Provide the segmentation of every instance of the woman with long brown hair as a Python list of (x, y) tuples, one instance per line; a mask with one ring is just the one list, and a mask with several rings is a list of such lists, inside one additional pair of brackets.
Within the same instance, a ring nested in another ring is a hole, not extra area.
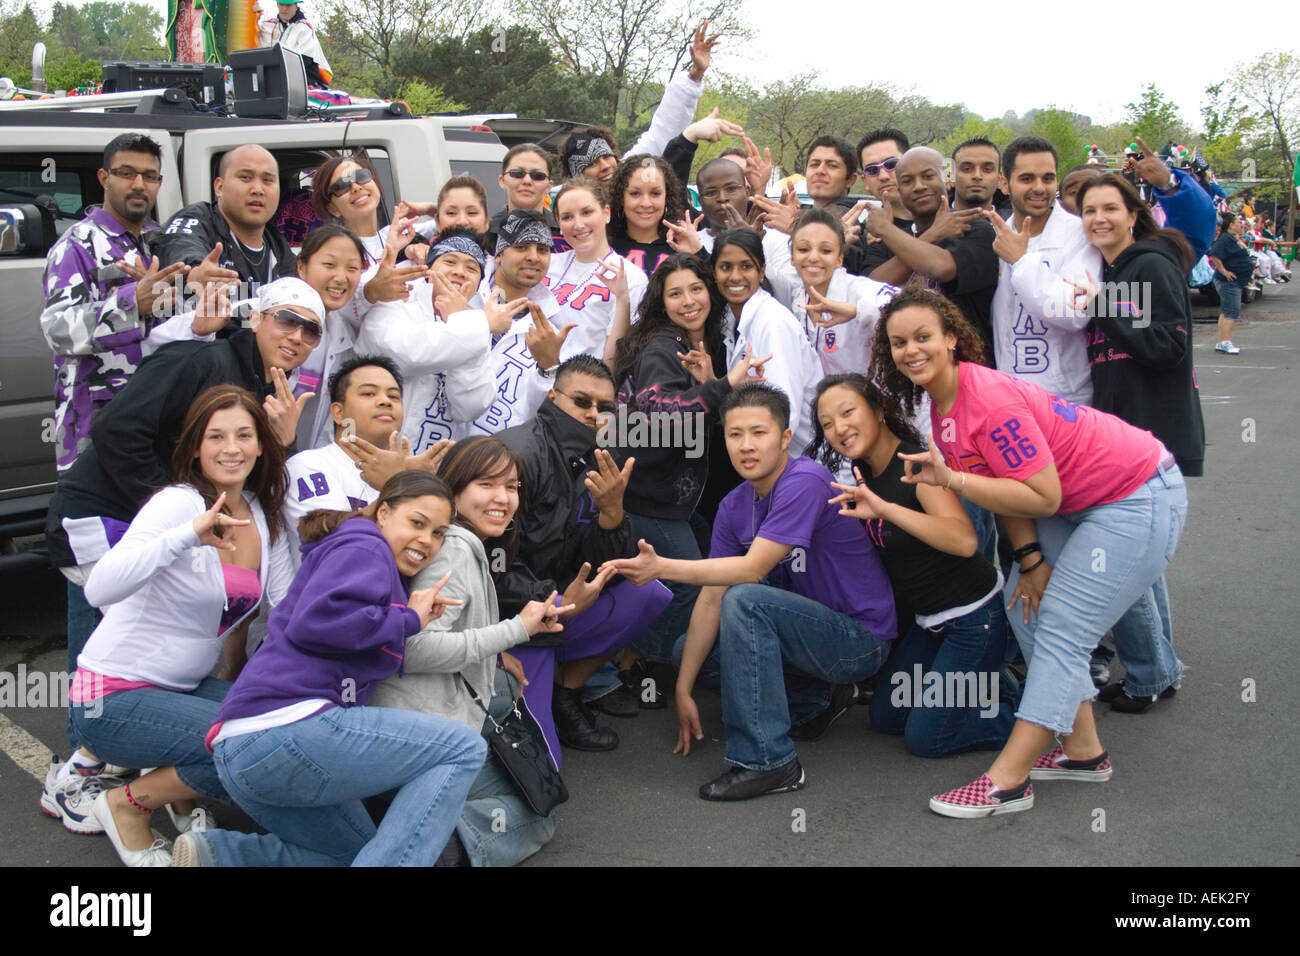
[[(245, 625), (265, 595), (273, 605), (286, 591), (293, 573), (280, 515), (286, 488), (283, 451), (257, 398), (237, 386), (221, 385), (202, 392), (188, 411), (172, 463), (178, 483), (159, 490), (141, 509), (120, 541), (96, 564), (86, 583), (87, 599), (106, 613), (81, 653), (69, 693), (72, 724), (82, 743), (107, 762), (133, 767), (158, 767), (127, 785), (99, 793), (80, 833), (105, 831), (127, 866), (161, 866), (171, 862), (167, 846), (150, 831), (150, 815), (159, 807), (204, 796), (229, 802), (203, 741), (231, 684), (209, 676), (226, 646), (228, 670), (242, 660)], [(171, 813), (181, 831), (189, 829), (192, 818)]]

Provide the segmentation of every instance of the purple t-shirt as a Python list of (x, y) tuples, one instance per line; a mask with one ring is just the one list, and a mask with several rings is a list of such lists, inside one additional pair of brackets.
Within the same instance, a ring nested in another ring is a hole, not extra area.
[(727, 495), (720, 504), (714, 524), (710, 559), (745, 555), (756, 537), (792, 546), (792, 551), (770, 572), (769, 583), (815, 601), (857, 620), (871, 635), (883, 641), (897, 638), (897, 620), (891, 585), (861, 522), (838, 515), (838, 507), (827, 503), (834, 493), (831, 474), (822, 464), (806, 458), (791, 458), (769, 494), (760, 501), (749, 483), (745, 481)]

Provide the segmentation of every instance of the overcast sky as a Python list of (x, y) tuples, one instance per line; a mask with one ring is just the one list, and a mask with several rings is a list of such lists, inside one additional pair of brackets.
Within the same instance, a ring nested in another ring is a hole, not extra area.
[[(936, 102), (962, 102), (971, 111), (987, 117), (1054, 106), (1089, 115), (1097, 124), (1123, 121), (1125, 103), (1136, 100), (1144, 83), (1153, 82), (1178, 105), (1184, 122), (1199, 129), (1204, 87), (1225, 77), (1234, 65), (1272, 49), (1295, 47), (1293, 24), (1284, 17), (1272, 28), (1263, 20), (1251, 27), (1224, 18), (1222, 11), (1199, 15), (1166, 3), (1082, 5), (1067, 24), (1060, 16), (1068, 4), (1026, 0), (995, 0), (978, 3), (938, 0), (916, 5), (878, 0), (815, 3), (810, 8), (784, 0), (747, 0), (757, 39), (741, 50), (719, 50), (716, 66), (746, 77), (759, 86), (797, 72), (816, 68), (826, 88), (885, 82), (916, 90)], [(309, 18), (321, 9), (320, 4), (303, 0)], [(167, 0), (150, 0), (165, 16)], [(1229, 43), (1224, 31), (1234, 31)]]

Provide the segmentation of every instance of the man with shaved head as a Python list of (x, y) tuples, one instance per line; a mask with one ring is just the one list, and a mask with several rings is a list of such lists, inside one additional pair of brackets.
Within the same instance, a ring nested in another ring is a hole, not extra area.
[[(193, 203), (179, 210), (153, 239), (153, 250), (163, 266), (178, 262), (191, 266), (186, 285), (194, 292), (206, 282), (220, 280), (242, 284), (236, 299), (252, 298), (261, 285), (280, 277), (296, 275), (296, 260), (286, 239), (269, 223), (278, 210), (280, 195), (278, 164), (274, 156), (261, 145), (246, 144), (227, 151), (221, 158), (213, 187), (214, 201)], [(237, 308), (224, 334), (232, 334), (245, 323), (249, 310)]]
[(956, 303), (980, 335), (985, 348), (984, 363), (993, 365), (993, 340), (990, 312), (999, 272), (999, 259), (992, 247), (996, 233), (979, 208), (953, 211), (949, 208), (943, 156), (931, 147), (918, 146), (905, 151), (894, 171), (900, 202), (913, 218), (910, 233), (899, 226), (888, 207), (871, 209), (866, 225), (867, 231), (884, 242), (892, 257), (870, 273), (871, 279), (901, 286), (916, 275)]

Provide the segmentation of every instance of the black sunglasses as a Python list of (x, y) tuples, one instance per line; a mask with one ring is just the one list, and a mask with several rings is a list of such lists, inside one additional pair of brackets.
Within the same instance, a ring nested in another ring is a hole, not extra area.
[(374, 175), (369, 169), (359, 168), (337, 179), (328, 188), (329, 195), (333, 198), (341, 197), (349, 192), (353, 184), (364, 185), (373, 181)]
[(864, 176), (871, 178), (876, 178), (882, 169), (890, 172), (894, 171), (901, 160), (901, 157), (892, 157), (879, 163), (875, 163), (864, 166), (862, 171)]
[(300, 330), (303, 344), (314, 347), (320, 343), (322, 338), (322, 327), (316, 320), (305, 317), (289, 309), (280, 309), (270, 313), (278, 329), (286, 333), (291, 333), (295, 329)]
[(572, 396), (567, 393), (561, 392), (557, 389), (557, 393), (563, 395), (567, 398), (580, 410), (585, 411), (591, 409), (594, 405), (600, 414), (612, 415), (616, 412), (617, 408), (616, 404), (612, 402), (597, 402), (585, 395)]
[(526, 170), (519, 168), (513, 168), (507, 171), (505, 175), (517, 180), (523, 180), (526, 176), (535, 182), (542, 182), (550, 179), (549, 173), (535, 170)]

